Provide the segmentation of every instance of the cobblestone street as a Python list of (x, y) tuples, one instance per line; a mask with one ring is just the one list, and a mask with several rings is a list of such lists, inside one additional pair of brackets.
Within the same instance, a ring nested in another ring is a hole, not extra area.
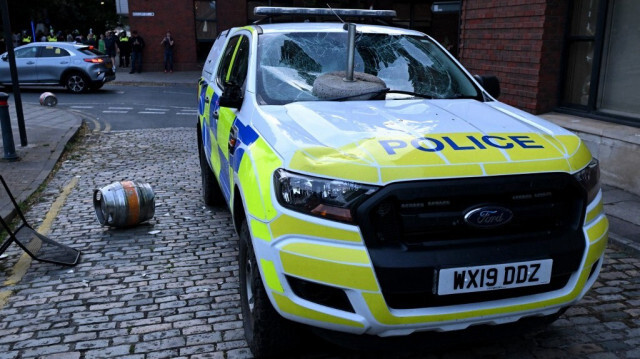
[[(62, 191), (74, 178), (78, 179), (51, 228), (48, 237), (83, 251), (81, 261), (76, 267), (69, 268), (34, 261), (18, 284), (11, 284), (10, 278), (22, 252), (15, 244), (10, 247), (7, 257), (0, 259), (0, 291), (11, 292), (4, 307), (0, 306), (0, 359), (13, 358), (250, 358), (251, 354), (244, 341), (239, 301), (236, 235), (227, 208), (205, 207), (201, 199), (200, 171), (198, 166), (196, 133), (195, 128), (145, 130), (87, 134), (62, 165), (42, 194), (42, 199), (25, 214), (36, 229)], [(434, 350), (424, 347), (400, 353), (396, 349), (387, 354), (354, 352), (327, 344), (318, 338), (312, 338), (304, 355), (308, 358), (366, 358), (370, 357), (437, 358), (507, 357), (516, 358), (640, 358), (640, 259), (610, 246), (600, 279), (584, 299), (547, 328), (505, 339), (496, 335), (493, 342), (451, 346)], [(101, 226), (95, 216), (92, 199), (93, 190), (126, 179), (150, 183), (156, 195), (156, 215), (149, 223), (126, 229), (110, 229)]]

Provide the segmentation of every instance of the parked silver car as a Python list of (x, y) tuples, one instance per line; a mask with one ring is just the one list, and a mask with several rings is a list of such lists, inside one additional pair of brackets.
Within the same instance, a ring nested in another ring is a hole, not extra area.
[[(15, 48), (16, 63), (18, 71), (18, 78), (20, 85), (61, 85), (67, 88), (70, 92), (79, 93), (92, 89), (99, 89), (107, 82), (115, 79), (115, 74), (111, 60), (107, 55), (88, 45), (60, 42), (36, 42)], [(0, 85), (11, 86), (11, 79), (8, 55), (5, 53), (0, 56)]]

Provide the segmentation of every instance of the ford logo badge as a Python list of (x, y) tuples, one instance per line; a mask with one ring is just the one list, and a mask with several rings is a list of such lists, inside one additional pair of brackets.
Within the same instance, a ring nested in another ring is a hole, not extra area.
[(492, 206), (486, 206), (473, 209), (467, 212), (464, 217), (464, 221), (469, 225), (480, 228), (491, 228), (500, 226), (508, 223), (513, 217), (512, 211), (504, 207)]

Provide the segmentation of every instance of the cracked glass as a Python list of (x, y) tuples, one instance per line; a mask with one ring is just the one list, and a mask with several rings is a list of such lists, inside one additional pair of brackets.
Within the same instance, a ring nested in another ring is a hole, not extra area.
[[(434, 43), (428, 37), (366, 33), (358, 33), (356, 38), (355, 71), (362, 72), (376, 76), (385, 82), (387, 89), (411, 92), (438, 99), (455, 98), (472, 98), (481, 99), (479, 92), (462, 70)], [(299, 33), (284, 33), (264, 34), (260, 36), (258, 47), (257, 86), (259, 99), (262, 104), (283, 104), (299, 101), (321, 101), (313, 93), (313, 85), (316, 78), (320, 75), (336, 71), (345, 71), (347, 59), (347, 32), (301, 32)], [(387, 94), (387, 98), (407, 98), (407, 95)]]

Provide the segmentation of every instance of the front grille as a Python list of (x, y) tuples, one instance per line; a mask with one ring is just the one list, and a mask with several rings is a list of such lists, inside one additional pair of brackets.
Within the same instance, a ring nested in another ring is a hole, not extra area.
[[(466, 179), (428, 181), (392, 184), (384, 188), (357, 208), (357, 217), (387, 304), (393, 308), (416, 308), (478, 302), (526, 295), (558, 289), (565, 286), (571, 274), (577, 270), (585, 248), (581, 227), (586, 195), (577, 182), (568, 174), (555, 173), (549, 174), (489, 177)], [(551, 283), (542, 286), (443, 296), (438, 296), (435, 292), (438, 269), (516, 262), (548, 258), (554, 259)], [(477, 228), (465, 222), (464, 215), (473, 209), (486, 206), (496, 206), (508, 209), (514, 214), (512, 220), (503, 225), (492, 228)]]

